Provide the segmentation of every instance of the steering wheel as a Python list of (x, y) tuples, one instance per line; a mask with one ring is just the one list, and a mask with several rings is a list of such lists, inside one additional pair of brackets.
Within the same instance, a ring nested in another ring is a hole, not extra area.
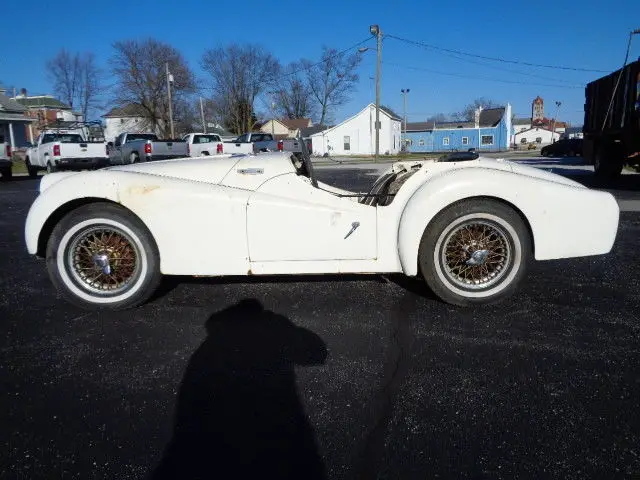
[(306, 144), (299, 134), (298, 139), (301, 146), (302, 165), (300, 170), (303, 175), (308, 177), (315, 188), (318, 188), (318, 185), (314, 170), (311, 159), (310, 153), (308, 149)]

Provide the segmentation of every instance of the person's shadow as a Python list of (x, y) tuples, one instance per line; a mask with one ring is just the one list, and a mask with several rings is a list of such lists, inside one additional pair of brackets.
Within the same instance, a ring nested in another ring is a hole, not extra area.
[(294, 366), (323, 364), (327, 355), (326, 345), (319, 336), (292, 323), (285, 317), (264, 309), (257, 300), (244, 300), (235, 305), (212, 315), (206, 323), (208, 337), (191, 357), (178, 393), (173, 436), (150, 478), (154, 480), (167, 479), (243, 478), (314, 479), (326, 478), (325, 468), (317, 447), (313, 431), (297, 393)]

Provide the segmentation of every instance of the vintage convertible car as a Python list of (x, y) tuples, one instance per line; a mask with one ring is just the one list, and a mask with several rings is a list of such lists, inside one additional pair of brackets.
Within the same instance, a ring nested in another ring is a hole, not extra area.
[(447, 302), (460, 306), (495, 302), (511, 295), (523, 278), (529, 261), (607, 254), (612, 249), (618, 229), (619, 208), (610, 193), (591, 190), (562, 176), (501, 160), (483, 158), (472, 152), (448, 155), (436, 160), (396, 162), (376, 180), (368, 193), (346, 191), (317, 181), (309, 155), (297, 156), (281, 152), (180, 159), (112, 167), (92, 172), (64, 172), (45, 175), (26, 221), (25, 233), (28, 252), (45, 259), (52, 282), (70, 301), (83, 307), (121, 309), (144, 304), (158, 287), (162, 275), (211, 276), (364, 273), (397, 273), (422, 277), (434, 293)]

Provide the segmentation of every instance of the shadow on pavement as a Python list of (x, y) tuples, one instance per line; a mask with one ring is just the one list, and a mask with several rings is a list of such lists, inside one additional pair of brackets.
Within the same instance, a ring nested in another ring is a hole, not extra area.
[(326, 479), (325, 468), (316, 444), (314, 433), (297, 392), (294, 366), (323, 364), (327, 356), (326, 346), (320, 337), (308, 330), (296, 326), (285, 317), (266, 310), (256, 299), (249, 299), (214, 314), (206, 322), (207, 338), (192, 356), (186, 369), (177, 398), (173, 435), (159, 464), (150, 478), (154, 480), (165, 479), (235, 478)]

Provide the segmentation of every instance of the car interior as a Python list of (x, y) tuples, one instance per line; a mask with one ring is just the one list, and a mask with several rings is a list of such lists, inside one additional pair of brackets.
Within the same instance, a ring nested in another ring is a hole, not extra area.
[[(397, 172), (390, 172), (382, 176), (376, 181), (368, 192), (364, 193), (342, 194), (325, 190), (333, 195), (346, 198), (351, 197), (358, 198), (359, 203), (372, 206), (385, 206), (391, 204), (396, 194), (405, 182), (422, 167), (422, 164), (417, 164), (412, 166), (410, 170), (405, 170)], [(309, 148), (300, 136), (298, 139), (301, 146), (301, 155), (291, 154), (291, 160), (296, 170), (297, 174), (309, 178), (313, 187), (321, 189), (318, 184), (312, 163)], [(437, 162), (455, 162), (476, 160), (480, 156), (473, 148), (465, 152), (454, 152), (443, 155), (434, 160)]]

